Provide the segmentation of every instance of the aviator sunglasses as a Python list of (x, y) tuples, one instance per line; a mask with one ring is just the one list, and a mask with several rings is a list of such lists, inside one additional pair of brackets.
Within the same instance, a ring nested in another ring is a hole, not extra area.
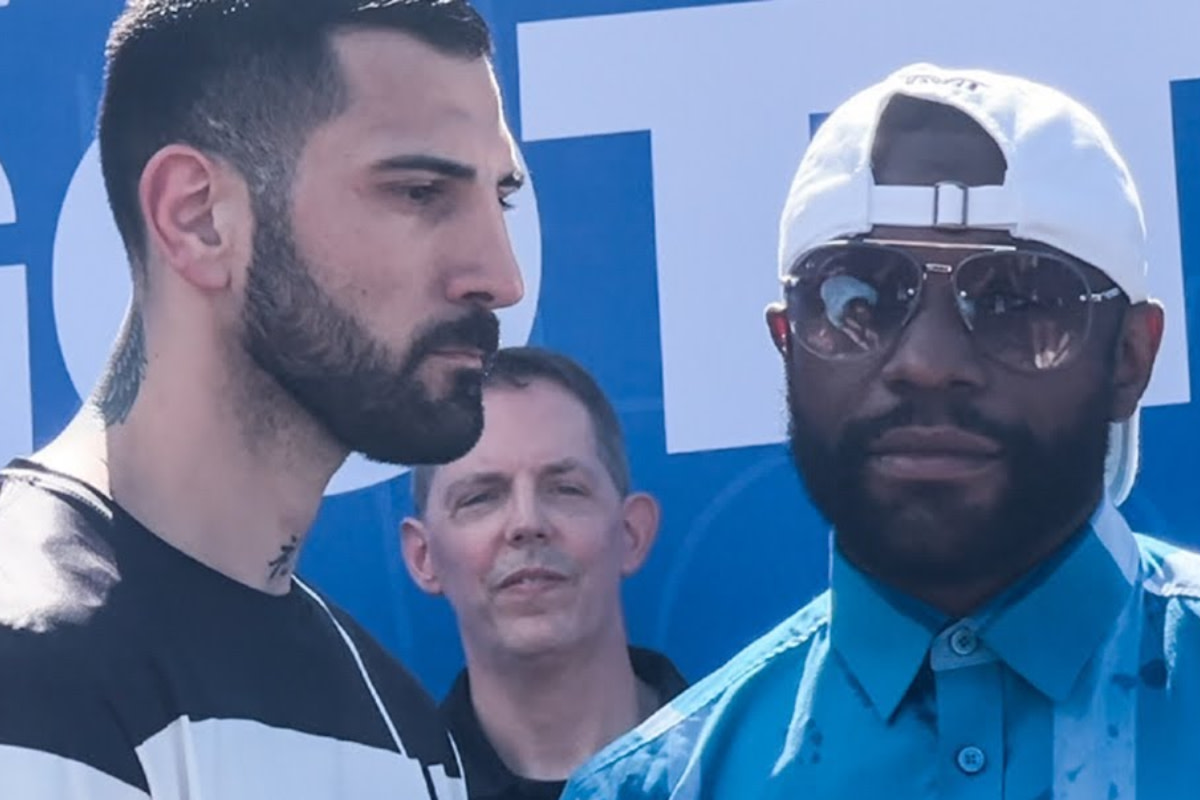
[[(795, 340), (810, 353), (827, 360), (848, 360), (882, 352), (891, 347), (916, 313), (928, 274), (943, 275), (951, 280), (956, 308), (978, 351), (1016, 370), (1039, 372), (1063, 367), (1081, 350), (1091, 327), (1093, 306), (1125, 296), (1119, 287), (1093, 289), (1078, 261), (1061, 254), (1024, 245), (896, 241), (865, 238), (832, 241), (803, 253), (784, 282), (787, 313)], [(918, 257), (907, 248), (970, 253), (955, 263), (942, 263)]]

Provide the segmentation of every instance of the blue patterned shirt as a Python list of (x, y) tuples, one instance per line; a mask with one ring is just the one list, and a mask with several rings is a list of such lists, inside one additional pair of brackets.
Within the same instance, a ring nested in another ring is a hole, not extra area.
[(634, 798), (741, 800), (748, 798), (837, 798), (1047, 800), (1121, 800), (1200, 797), (1200, 556), (1131, 532), (1122, 515), (1106, 502), (1065, 550), (978, 614), (953, 620), (874, 581), (834, 554), (830, 590), (578, 770), (563, 799)]

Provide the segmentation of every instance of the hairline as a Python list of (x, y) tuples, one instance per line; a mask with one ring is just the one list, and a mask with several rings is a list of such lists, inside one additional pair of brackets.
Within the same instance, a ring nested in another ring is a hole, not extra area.
[[(372, 10), (385, 12), (380, 16), (367, 9), (365, 16), (329, 22), (317, 30), (322, 53), (318, 57), (331, 68), (326, 83), (309, 91), (314, 99), (327, 91), (328, 113), (305, 119), (300, 114), (291, 121), (266, 123), (275, 134), (274, 141), (285, 142), (292, 138), (293, 147), (271, 148), (272, 157), (260, 166), (270, 175), (265, 179), (255, 175), (251, 165), (241, 163), (247, 155), (245, 149), (217, 139), (205, 141), (193, 131), (177, 131), (164, 138), (157, 148), (147, 153), (132, 181), (132, 227), (129, 239), (120, 231), (124, 250), (132, 268), (135, 296), (148, 277), (151, 254), (148, 217), (141, 205), (138, 188), (150, 163), (166, 148), (180, 145), (192, 148), (206, 157), (227, 165), (245, 182), (250, 192), (253, 212), (256, 216), (272, 204), (283, 203), (283, 209), (290, 209), (297, 167), (314, 132), (346, 114), (353, 101), (353, 87), (337, 44), (338, 39), (358, 33), (380, 31), (403, 36), (444, 56), (468, 63), (480, 60), (494, 67), (494, 40), (487, 30), (486, 46), (478, 52), (445, 44), (404, 25), (391, 22), (386, 16), (386, 6)], [(126, 153), (119, 144), (113, 144), (111, 156), (124, 159)], [(220, 91), (220, 79), (206, 83), (206, 92)], [(105, 111), (110, 90), (107, 81), (102, 96), (101, 112)], [(128, 77), (122, 81), (122, 93), (133, 91)], [(102, 114), (99, 120), (106, 130), (111, 127)], [(198, 100), (202, 106), (209, 102), (207, 95), (201, 95)], [(106, 54), (106, 70), (114, 57)], [(232, 68), (221, 74), (227, 80)], [(98, 130), (98, 139), (104, 139), (103, 130)], [(107, 147), (101, 147), (101, 157), (105, 156)]]
[[(506, 374), (490, 380), (485, 379), (482, 395), (497, 391), (525, 392), (539, 385), (547, 386), (557, 390), (582, 410), (587, 420), (592, 439), (593, 452), (617, 494), (623, 499), (634, 493), (630, 482), (626, 479), (624, 489), (615, 468), (605, 456), (597, 416), (582, 397), (564, 381), (552, 375), (541, 374), (511, 376)], [(412, 496), (415, 516), (422, 519), (426, 517), (433, 492), (434, 481), (440, 470), (450, 464), (413, 465), (410, 485), (413, 489)], [(416, 491), (419, 474), (423, 474), (424, 489), (423, 498)], [(624, 441), (619, 441), (620, 446), (624, 448)]]

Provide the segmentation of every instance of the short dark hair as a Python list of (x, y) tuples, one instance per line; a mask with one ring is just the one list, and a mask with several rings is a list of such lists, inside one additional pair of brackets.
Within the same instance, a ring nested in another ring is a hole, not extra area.
[[(563, 390), (583, 405), (591, 421), (599, 458), (606, 469), (619, 495), (623, 497), (629, 493), (631, 486), (630, 470), (620, 421), (612, 405), (592, 375), (577, 362), (563, 354), (537, 347), (506, 347), (499, 350), (484, 380), (484, 390), (491, 388), (510, 388), (523, 389), (538, 381), (545, 381)], [(412, 470), (412, 492), (415, 511), (418, 516), (424, 514), (432, 481), (438, 465), (417, 465)]]
[(334, 32), (355, 28), (381, 28), (406, 33), (444, 53), (470, 59), (491, 56), (492, 42), (486, 23), (466, 0), (130, 0), (112, 27), (106, 49), (105, 85), (98, 121), (101, 162), (111, 209), (138, 279), (144, 276), (146, 226), (139, 207), (138, 184), (146, 164), (155, 153), (171, 143), (186, 143), (232, 164), (246, 178), (254, 198), (289, 188), (294, 165), (311, 129), (343, 111), (348, 94), (331, 39)]

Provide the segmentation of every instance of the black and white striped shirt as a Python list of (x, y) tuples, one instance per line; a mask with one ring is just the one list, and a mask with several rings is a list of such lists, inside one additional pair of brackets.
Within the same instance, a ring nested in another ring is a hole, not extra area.
[(19, 460), (0, 472), (0, 797), (27, 800), (131, 800), (147, 798), (245, 800), (272, 798), (464, 798), (465, 790), (456, 754), (433, 701), (406, 670), (345, 614), (298, 584), (285, 596), (266, 595), (231, 580), (170, 547), (108, 499), (79, 482)]

